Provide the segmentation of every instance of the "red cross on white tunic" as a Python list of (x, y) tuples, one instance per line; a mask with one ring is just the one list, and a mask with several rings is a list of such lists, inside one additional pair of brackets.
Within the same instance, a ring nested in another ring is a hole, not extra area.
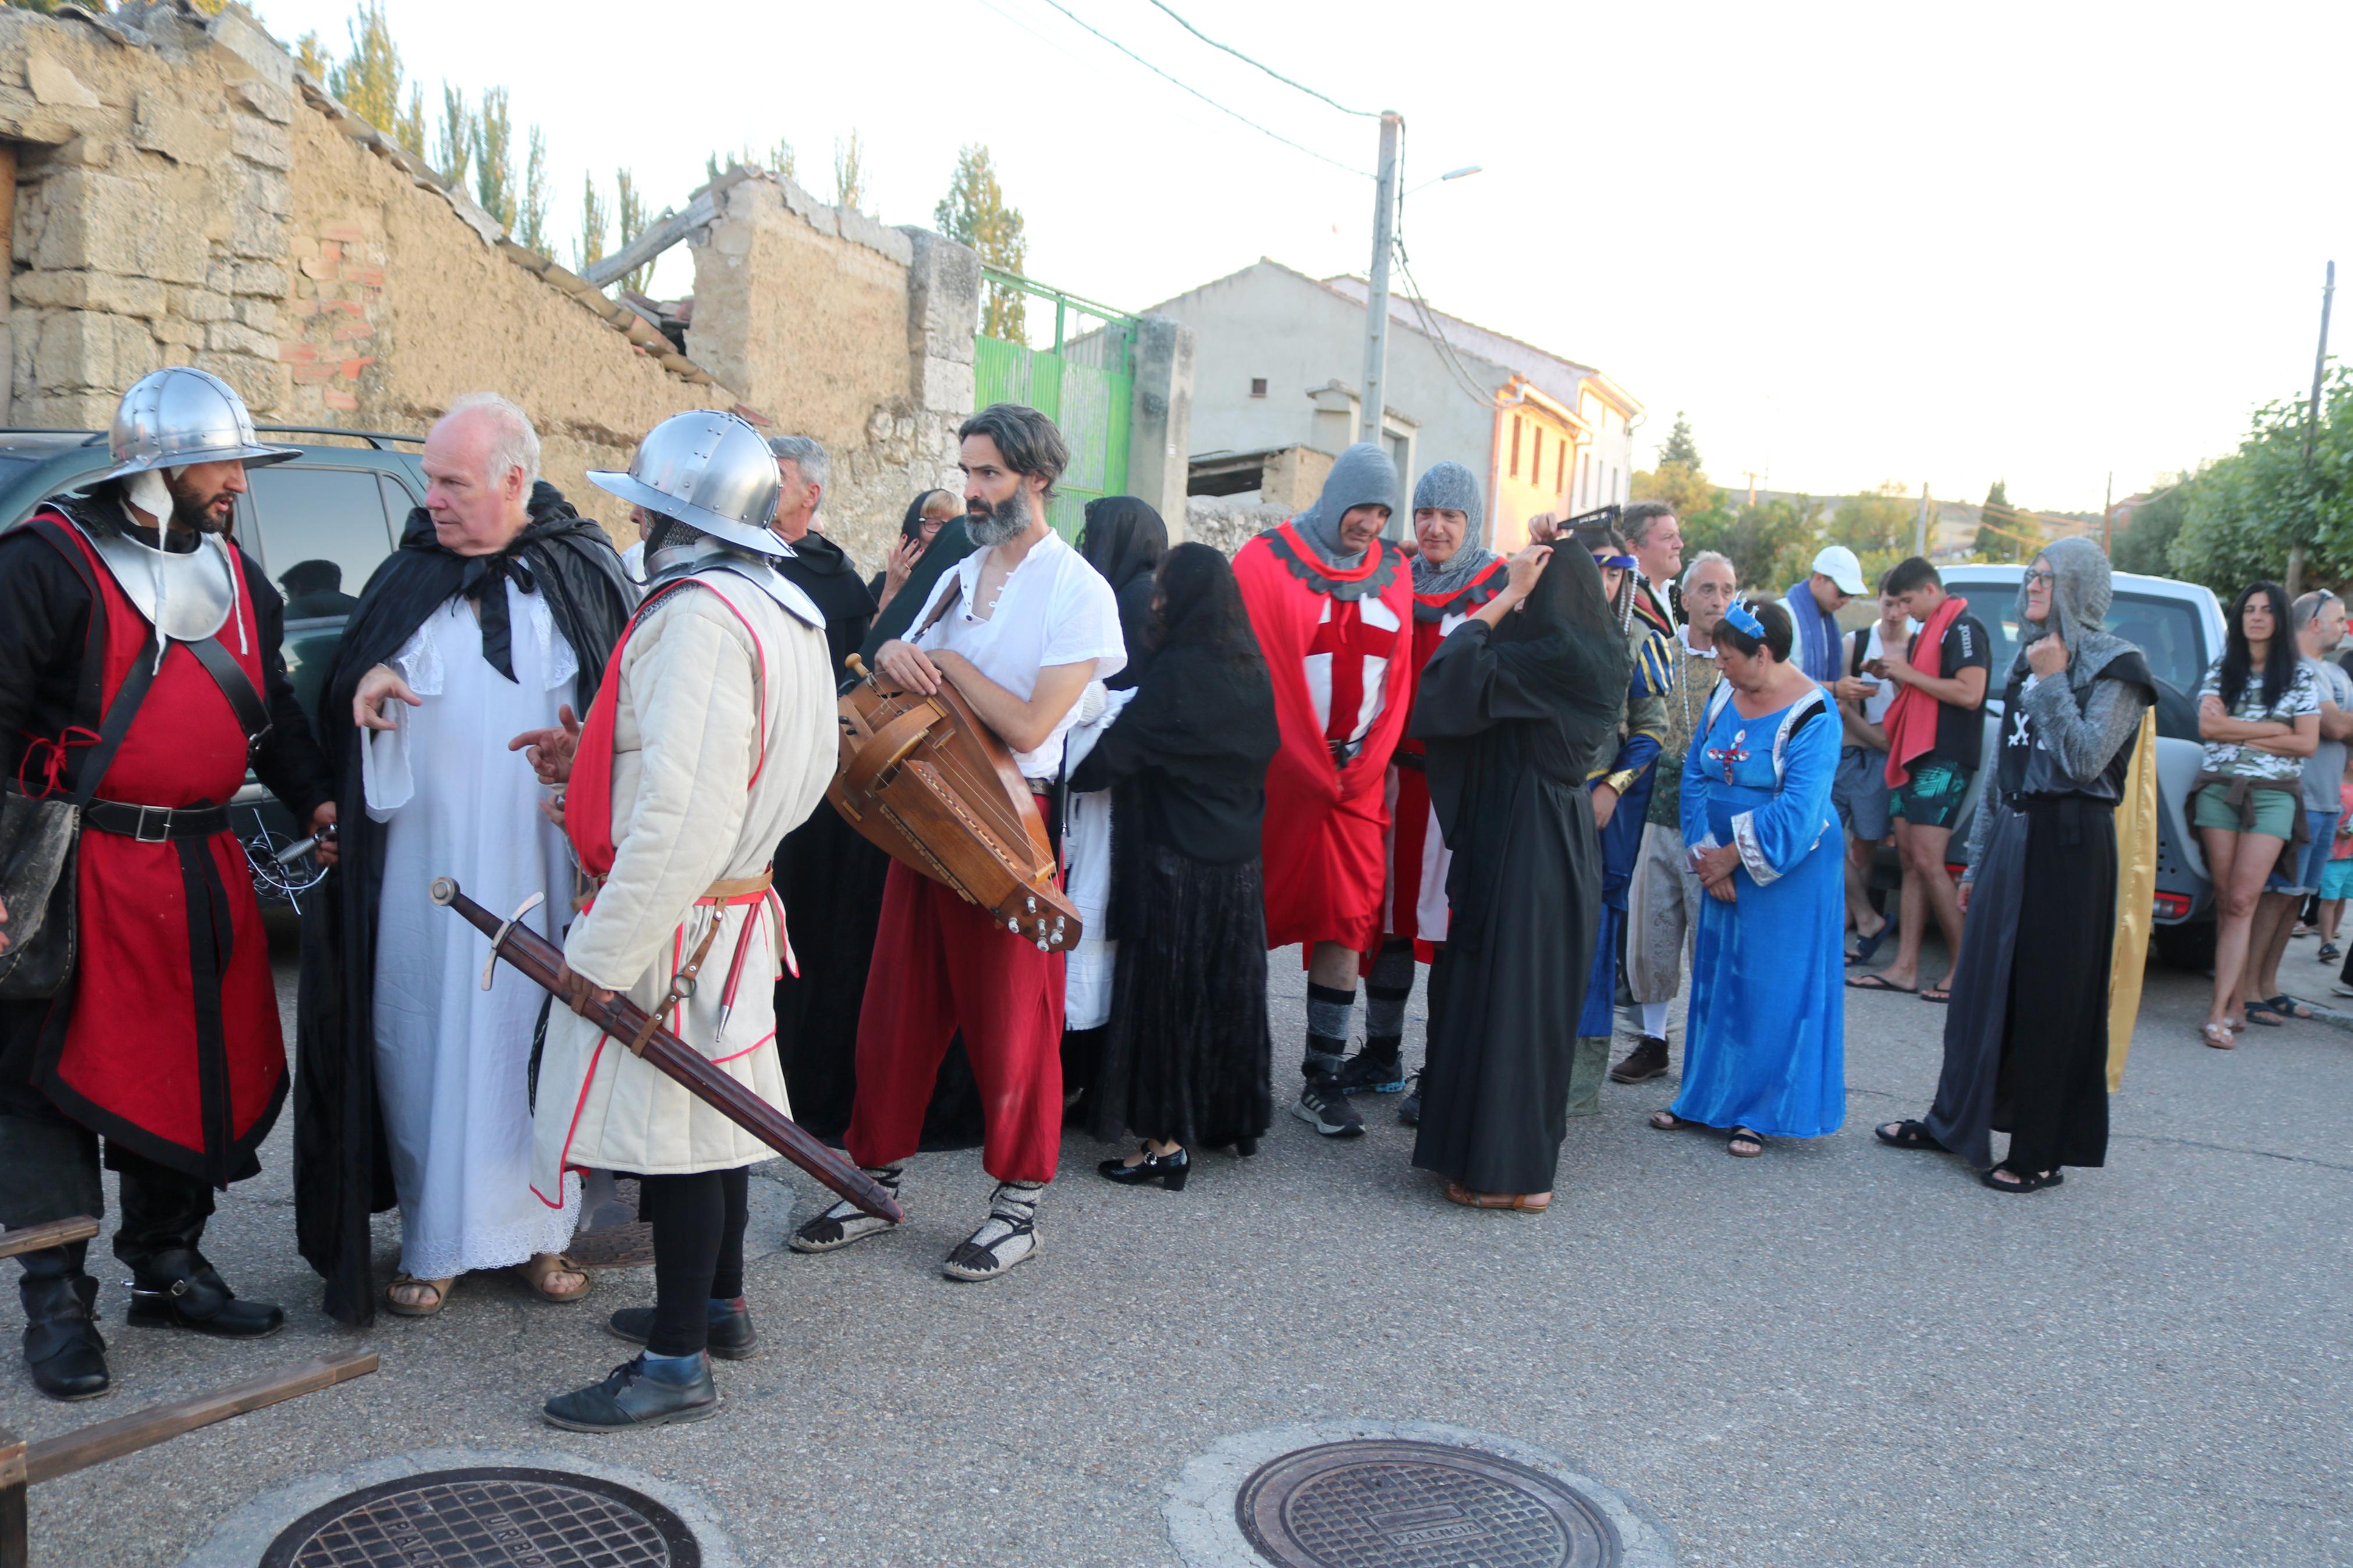
[(1397, 632), (1368, 626), (1361, 616), (1359, 601), (1334, 599), (1328, 618), (1319, 625), (1307, 653), (1330, 655), (1329, 699), (1324, 732), (1327, 744), (1336, 752), (1352, 742), (1362, 724), (1366, 688), (1366, 664), (1368, 659), (1387, 660), (1396, 653)]

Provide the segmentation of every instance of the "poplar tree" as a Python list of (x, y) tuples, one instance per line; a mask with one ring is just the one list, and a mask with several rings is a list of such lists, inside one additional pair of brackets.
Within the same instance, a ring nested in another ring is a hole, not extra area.
[(837, 206), (861, 211), (865, 194), (862, 145), (859, 133), (853, 128), (846, 142), (839, 139), (835, 142), (834, 168)]
[(575, 270), (583, 272), (606, 255), (606, 236), (609, 222), (608, 212), (593, 174), (584, 174), (580, 232), (575, 247)]
[[(650, 222), (650, 214), (631, 172), (625, 169), (616, 174), (617, 195), (617, 245), (624, 247), (642, 234)], [(649, 260), (624, 276), (619, 281), (625, 289), (643, 294), (651, 281), (654, 263)]]
[[(1023, 215), (1007, 204), (987, 147), (976, 143), (961, 148), (948, 194), (935, 206), (934, 222), (939, 232), (973, 248), (987, 266), (1008, 273), (1020, 273), (1027, 260)], [(983, 335), (1007, 342), (1026, 342), (1025, 299), (1019, 290), (990, 283), (985, 299), (980, 330)]]

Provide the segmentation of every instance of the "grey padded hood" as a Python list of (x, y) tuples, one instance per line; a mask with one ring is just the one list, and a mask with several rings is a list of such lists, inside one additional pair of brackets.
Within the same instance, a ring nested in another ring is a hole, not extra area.
[(1379, 446), (1361, 441), (1349, 447), (1337, 458), (1316, 501), (1293, 520), (1296, 531), (1330, 566), (1346, 571), (1363, 562), (1365, 552), (1342, 549), (1338, 524), (1347, 511), (1358, 506), (1387, 506), (1394, 513), (1397, 503), (1398, 478), (1393, 461)]
[(2102, 629), (2112, 601), (2112, 567), (2107, 556), (2088, 539), (2073, 537), (2055, 540), (2037, 553), (2055, 574), (2052, 588), (2052, 613), (2047, 622), (2035, 622), (2027, 616), (2028, 584), (2022, 577), (2015, 603), (2022, 634), (2012, 668), (2026, 670), (2026, 647), (2046, 635), (2057, 635), (2069, 651), (2068, 683), (2081, 693), (2117, 656), (2142, 651), (2134, 645)]
[(1418, 554), (1412, 563), (1416, 593), (1430, 595), (1446, 594), (1461, 588), (1494, 559), (1493, 552), (1477, 541), (1484, 521), (1483, 501), (1477, 479), (1465, 465), (1445, 460), (1426, 470), (1415, 487), (1411, 506), (1415, 511), (1430, 509), (1460, 510), (1469, 520), (1465, 538), (1453, 555), (1441, 565), (1427, 562)]

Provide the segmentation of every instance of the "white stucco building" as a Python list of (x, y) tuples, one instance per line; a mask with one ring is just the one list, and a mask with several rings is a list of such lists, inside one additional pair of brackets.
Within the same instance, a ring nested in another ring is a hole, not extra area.
[[(1632, 431), (1643, 406), (1601, 372), (1393, 294), (1383, 426), (1407, 490), (1427, 467), (1451, 458), (1481, 474), (1489, 503), (1489, 542), (1501, 550), (1525, 542), (1526, 518), (1546, 510), (1572, 513), (1627, 500), (1633, 464)], [(1366, 285), (1353, 276), (1317, 280), (1263, 258), (1253, 266), (1149, 308), (1193, 327), (1198, 337), (1190, 442), (1195, 461), (1304, 444), (1335, 454), (1354, 438), (1359, 421)]]

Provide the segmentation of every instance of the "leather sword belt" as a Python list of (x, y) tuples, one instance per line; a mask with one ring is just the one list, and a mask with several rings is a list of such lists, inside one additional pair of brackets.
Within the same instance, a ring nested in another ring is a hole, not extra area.
[[(718, 934), (720, 920), (715, 917), (684, 963), (672, 976), (664, 996), (649, 1013), (647, 1024), (636, 1038), (624, 1043), (634, 1054), (643, 1057), (646, 1042), (657, 1026), (665, 1026), (678, 1007), (695, 994), (702, 968)], [(772, 894), (773, 865), (749, 877), (716, 879), (695, 902), (698, 907), (725, 908), (766, 900)], [(723, 991), (716, 1033), (723, 1037), (758, 918), (756, 910), (745, 919), (738, 936)], [(780, 905), (777, 912), (781, 948), (783, 914)]]
[(207, 837), (230, 828), (229, 810), (226, 805), (174, 808), (93, 799), (80, 815), (83, 826), (143, 842), (160, 844), (173, 840)]

